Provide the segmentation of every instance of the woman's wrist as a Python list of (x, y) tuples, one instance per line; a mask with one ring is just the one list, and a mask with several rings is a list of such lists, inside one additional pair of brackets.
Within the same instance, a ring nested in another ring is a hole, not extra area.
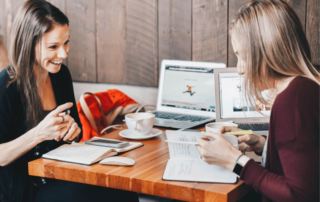
[(236, 163), (232, 171), (239, 176), (240, 176), (243, 169), (250, 159), (249, 157), (243, 154), (241, 154), (236, 161)]
[(229, 164), (225, 166), (228, 170), (232, 171), (234, 168), (236, 164), (237, 159), (242, 155), (242, 152), (236, 149), (233, 149), (231, 155), (229, 159), (230, 159), (228, 163)]
[(42, 142), (43, 140), (41, 136), (39, 134), (36, 128), (36, 127), (28, 131), (28, 135), (30, 136), (30, 139), (33, 145), (34, 146), (35, 146)]

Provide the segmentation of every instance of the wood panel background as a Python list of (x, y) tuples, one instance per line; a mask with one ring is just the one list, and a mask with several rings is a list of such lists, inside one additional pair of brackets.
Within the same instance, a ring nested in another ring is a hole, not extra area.
[[(236, 60), (231, 47), (228, 32), (229, 25), (240, 6), (248, 0), (106, 0), (48, 0), (62, 10), (70, 18), (71, 36), (71, 49), (67, 63), (75, 81), (123, 84), (145, 86), (157, 86), (160, 63), (162, 59), (172, 59), (206, 61), (223, 62), (230, 66), (235, 66)], [(302, 23), (311, 47), (313, 63), (320, 65), (320, 51), (319, 0), (287, 0), (297, 13)], [(0, 33), (6, 45), (9, 38), (11, 24), (18, 8), (24, 0), (0, 0), (0, 16)]]

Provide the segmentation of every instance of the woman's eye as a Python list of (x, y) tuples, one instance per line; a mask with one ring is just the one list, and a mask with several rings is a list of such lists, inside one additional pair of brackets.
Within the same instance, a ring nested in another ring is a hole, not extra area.
[(53, 49), (52, 50), (57, 48), (57, 46), (55, 45), (51, 46), (49, 46), (49, 49)]
[(69, 40), (65, 42), (64, 45), (68, 45), (69, 44)]

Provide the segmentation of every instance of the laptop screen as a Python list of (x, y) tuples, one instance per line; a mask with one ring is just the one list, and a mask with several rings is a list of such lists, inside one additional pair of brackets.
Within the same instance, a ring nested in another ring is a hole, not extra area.
[(192, 110), (209, 111), (215, 111), (214, 81), (213, 69), (204, 68), (198, 67), (197, 68), (193, 67), (173, 66), (170, 65), (165, 67), (163, 89), (161, 105), (163, 106), (179, 108)]
[(216, 68), (222, 68), (226, 66), (224, 64), (188, 61), (164, 60), (161, 66), (161, 71), (157, 106), (157, 110), (162, 111), (179, 113), (193, 115), (199, 115), (211, 117), (215, 117), (216, 106), (215, 101), (215, 93), (214, 70)]
[(264, 109), (258, 112), (255, 107), (248, 103), (244, 95), (243, 77), (238, 74), (239, 73), (233, 72), (218, 72), (219, 84), (220, 117), (221, 119), (254, 118), (260, 118), (258, 117), (264, 118), (270, 114), (269, 110)]

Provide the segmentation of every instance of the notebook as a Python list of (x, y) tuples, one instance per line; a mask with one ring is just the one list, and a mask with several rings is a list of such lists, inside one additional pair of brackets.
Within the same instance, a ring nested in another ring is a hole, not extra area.
[(250, 105), (245, 99), (243, 81), (243, 77), (239, 75), (236, 68), (227, 68), (223, 69), (215, 70), (216, 97), (217, 109), (216, 117), (216, 121), (232, 121), (237, 124), (239, 128), (246, 129), (250, 129), (256, 131), (267, 131), (269, 126), (270, 109), (264, 109), (260, 111), (257, 111), (255, 106)]
[[(180, 181), (203, 182), (226, 183), (233, 183), (237, 182), (237, 175), (230, 171), (220, 166), (209, 164), (204, 161), (200, 159), (200, 154), (195, 144), (197, 143), (197, 139), (201, 137), (201, 132), (179, 131), (167, 130), (166, 135), (168, 143), (169, 151), (169, 159), (166, 166), (163, 176), (164, 180)], [(233, 136), (235, 139), (237, 138)]]
[(81, 143), (64, 144), (59, 147), (44, 154), (41, 156), (44, 158), (62, 161), (80, 164), (86, 165), (90, 165), (100, 161), (108, 157), (112, 156), (143, 146), (142, 142), (129, 142), (128, 146), (121, 148), (110, 148), (102, 146), (98, 146)]
[(226, 64), (218, 63), (199, 62), (189, 61), (163, 60), (161, 64), (161, 69), (159, 81), (159, 86), (157, 104), (155, 113), (156, 117), (155, 124), (156, 126), (180, 129), (185, 129), (194, 127), (205, 123), (214, 120), (216, 115), (214, 77), (214, 72), (216, 68), (224, 68)]

